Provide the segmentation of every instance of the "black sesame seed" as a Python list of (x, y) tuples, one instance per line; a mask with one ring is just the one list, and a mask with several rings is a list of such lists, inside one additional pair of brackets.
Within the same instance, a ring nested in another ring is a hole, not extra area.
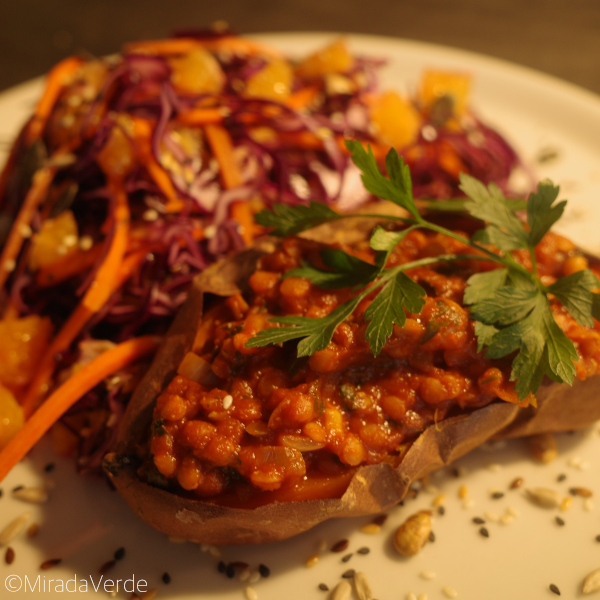
[(434, 541), (435, 543), (435, 533), (432, 531), (430, 531), (429, 536), (429, 542), (433, 543)]
[(344, 563), (348, 562), (352, 557), (353, 555), (353, 553), (350, 553), (342, 557), (341, 561)]
[(492, 499), (500, 499), (504, 497), (504, 493), (499, 491), (492, 493), (491, 496)]
[(342, 574), (342, 578), (349, 579), (353, 578), (355, 574), (355, 570), (353, 569), (349, 569)]
[(12, 492), (17, 492), (23, 489), (25, 487), (22, 485), (17, 485), (19, 486), (15, 486), (12, 490)]
[(562, 482), (566, 480), (567, 476), (566, 474), (562, 473), (557, 476), (557, 482)]
[(357, 553), (362, 555), (366, 555), (370, 553), (370, 548), (366, 547), (362, 547), (357, 550)]
[(269, 577), (271, 572), (269, 567), (261, 563), (258, 568), (260, 575), (264, 578), (265, 578)]
[(0, 497), (4, 496), (3, 495), (3, 490), (4, 489), (0, 488)]
[(557, 595), (561, 595), (561, 593), (558, 587), (554, 584), (550, 584), (549, 588), (553, 593)]
[(445, 514), (446, 510), (444, 506), (442, 505), (437, 508), (437, 511), (440, 516), (446, 515)]
[(318, 587), (320, 590), (325, 591), (329, 591), (329, 587), (324, 583), (320, 583)]
[(486, 527), (482, 527), (479, 529), (479, 533), (484, 537), (489, 538), (489, 532)]
[(478, 524), (480, 525), (485, 523), (485, 520), (480, 517), (475, 517), (472, 519), (473, 523)]
[(55, 468), (55, 463), (51, 462), (47, 464), (46, 464), (44, 468), (44, 472), (48, 473), (52, 472)]
[(226, 576), (231, 579), (235, 577), (235, 569), (233, 565), (232, 564), (228, 564), (226, 567), (225, 572)]
[(565, 525), (565, 521), (559, 516), (556, 516), (555, 519), (556, 524), (560, 526), (564, 526)]
[(171, 583), (171, 577), (169, 573), (168, 572), (164, 572), (166, 573), (163, 573), (162, 578), (163, 583), (167, 585)]
[(123, 559), (125, 555), (125, 548), (123, 547), (121, 547), (117, 549), (114, 554), (114, 559), (118, 561)]
[(600, 542), (600, 534), (596, 536), (595, 539), (597, 542)]
[(225, 562), (221, 560), (221, 561), (218, 562), (217, 569), (219, 573), (225, 573), (227, 569), (227, 566)]

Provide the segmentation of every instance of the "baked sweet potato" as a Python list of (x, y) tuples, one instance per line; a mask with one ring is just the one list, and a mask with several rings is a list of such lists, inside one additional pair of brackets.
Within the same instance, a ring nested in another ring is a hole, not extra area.
[[(115, 452), (106, 457), (105, 469), (119, 492), (139, 516), (153, 527), (171, 536), (202, 543), (221, 544), (245, 544), (281, 540), (302, 532), (327, 519), (377, 513), (401, 501), (412, 482), (450, 463), (488, 440), (570, 430), (585, 426), (600, 418), (600, 377), (592, 376), (582, 381), (577, 379), (572, 387), (545, 380), (536, 395), (537, 407), (524, 407), (496, 399), (483, 407), (455, 411), (425, 428), (419, 435), (402, 445), (394, 460), (360, 466), (346, 470), (342, 476), (312, 486), (299, 487), (299, 496), (278, 491), (262, 493), (236, 503), (224, 502), (217, 498), (201, 499), (181, 489), (164, 489), (149, 482), (141, 462), (148, 458), (148, 439), (157, 397), (176, 373), (178, 365), (191, 347), (207, 301), (214, 302), (215, 296), (229, 296), (243, 292), (259, 258), (273, 249), (273, 240), (264, 240), (253, 248), (208, 269), (196, 279), (189, 299), (175, 321), (152, 367), (133, 397), (121, 426)], [(330, 230), (320, 237), (331, 240)]]

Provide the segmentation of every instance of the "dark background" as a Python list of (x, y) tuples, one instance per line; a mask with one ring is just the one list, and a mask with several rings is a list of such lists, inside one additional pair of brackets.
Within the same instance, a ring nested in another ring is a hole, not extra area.
[(305, 0), (298, 2), (287, 0), (159, 0), (0, 0), (0, 90), (42, 74), (65, 55), (83, 50), (98, 55), (116, 52), (125, 41), (167, 36), (173, 29), (206, 26), (217, 20), (225, 20), (238, 33), (296, 31), (323, 31), (377, 34), (438, 43), (478, 52), (529, 66), (567, 80), (600, 94), (600, 0)]

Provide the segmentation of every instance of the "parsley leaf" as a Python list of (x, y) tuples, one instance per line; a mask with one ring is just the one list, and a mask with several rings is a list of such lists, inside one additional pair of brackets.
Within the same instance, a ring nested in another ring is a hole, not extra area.
[(473, 304), (482, 300), (488, 297), (498, 289), (505, 285), (508, 273), (508, 269), (495, 269), (495, 270), (474, 274), (468, 279), (464, 297), (465, 304)]
[(341, 218), (341, 215), (324, 204), (316, 202), (311, 202), (307, 205), (303, 205), (291, 206), (283, 204), (275, 204), (271, 210), (263, 210), (255, 216), (256, 223), (273, 229), (270, 233), (275, 236), (280, 237), (290, 236), (315, 227), (324, 223)]
[(291, 270), (284, 277), (294, 276), (308, 278), (315, 285), (323, 289), (335, 289), (350, 288), (360, 284), (365, 284), (373, 279), (379, 272), (379, 268), (339, 249), (327, 248), (320, 253), (324, 264), (333, 270), (327, 271), (319, 269), (308, 263), (303, 263), (302, 268)]
[(378, 355), (392, 332), (394, 323), (402, 328), (406, 321), (405, 309), (412, 313), (420, 313), (425, 303), (424, 298), (426, 294), (425, 290), (401, 271), (384, 285), (379, 293), (371, 303), (365, 312), (365, 318), (369, 323), (365, 334), (374, 357)]
[(559, 220), (563, 213), (566, 205), (566, 201), (562, 201), (555, 205), (553, 204), (557, 197), (559, 192), (559, 187), (555, 186), (550, 181), (545, 181), (538, 184), (537, 192), (531, 193), (528, 200), (527, 209), (527, 214), (529, 229), (529, 245), (535, 247), (550, 229), (555, 222)]

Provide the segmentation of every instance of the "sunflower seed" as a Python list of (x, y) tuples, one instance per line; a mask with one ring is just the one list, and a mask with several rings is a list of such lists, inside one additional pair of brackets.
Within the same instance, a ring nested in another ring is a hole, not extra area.
[(356, 594), (358, 600), (372, 600), (373, 596), (369, 583), (366, 576), (363, 572), (358, 572), (354, 574), (353, 580), (355, 588)]
[(351, 584), (348, 581), (344, 580), (339, 582), (333, 590), (330, 596), (330, 600), (349, 600), (351, 596), (352, 590)]
[(23, 529), (27, 523), (31, 515), (29, 511), (12, 520), (0, 533), (0, 547), (6, 545), (12, 541)]
[(587, 575), (583, 583), (583, 593), (586, 594), (596, 591), (600, 588), (600, 568)]
[(559, 506), (561, 501), (559, 493), (554, 490), (548, 488), (536, 487), (538, 488), (526, 489), (525, 491), (526, 495), (532, 502), (541, 507), (548, 508), (555, 508)]

